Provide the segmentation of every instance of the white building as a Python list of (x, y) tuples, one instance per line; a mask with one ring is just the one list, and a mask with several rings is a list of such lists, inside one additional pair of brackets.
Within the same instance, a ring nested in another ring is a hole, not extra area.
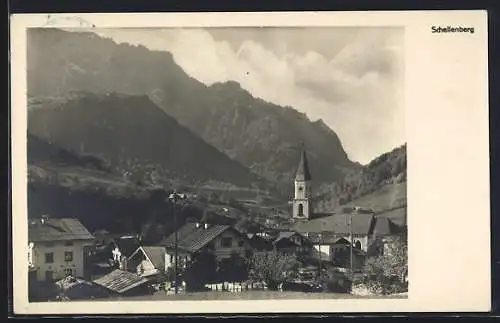
[(311, 182), (312, 178), (309, 169), (308, 162), (305, 150), (302, 150), (301, 156), (298, 168), (295, 177), (294, 183), (295, 187), (294, 196), (291, 202), (292, 208), (292, 219), (309, 220), (312, 216), (312, 197)]
[(28, 263), (30, 274), (34, 278), (39, 281), (53, 281), (61, 279), (67, 276), (84, 277), (85, 257), (86, 248), (94, 245), (94, 238), (82, 224), (76, 219), (71, 218), (53, 219), (43, 217), (40, 219), (29, 221)]

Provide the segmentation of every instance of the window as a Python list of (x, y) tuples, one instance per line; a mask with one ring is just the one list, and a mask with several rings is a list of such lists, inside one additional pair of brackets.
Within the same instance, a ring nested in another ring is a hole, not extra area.
[(299, 191), (303, 191), (303, 187), (301, 186), (297, 189), (299, 189)]
[(304, 209), (303, 204), (299, 204), (298, 207), (298, 214), (299, 216), (303, 216), (303, 213)]
[(232, 246), (232, 239), (231, 237), (227, 237), (222, 239), (222, 247), (223, 247), (227, 248)]
[(73, 261), (73, 252), (70, 251), (66, 251), (64, 254), (64, 258), (66, 262), (70, 262)]
[(45, 253), (45, 263), (53, 263), (54, 261), (54, 256), (52, 252), (50, 253)]
[(65, 241), (64, 245), (67, 246), (73, 246), (73, 241)]
[(354, 247), (357, 249), (361, 249), (361, 243), (358, 239), (355, 243)]
[(67, 278), (67, 276), (72, 276), (73, 274), (73, 269), (71, 268), (67, 268), (65, 269), (64, 270), (64, 274)]

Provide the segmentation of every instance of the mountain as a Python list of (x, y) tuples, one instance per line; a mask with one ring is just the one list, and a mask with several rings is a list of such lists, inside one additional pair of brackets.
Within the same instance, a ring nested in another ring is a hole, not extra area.
[(121, 174), (139, 182), (144, 181), (160, 184), (165, 180), (176, 180), (185, 183), (202, 183), (206, 182), (227, 183), (238, 186), (265, 185), (264, 181), (237, 162), (231, 159), (201, 139), (164, 112), (146, 96), (134, 96), (111, 94), (94, 94), (82, 92), (70, 92), (66, 96), (31, 99), (29, 103), (28, 128), (31, 133), (63, 148), (75, 151), (80, 154), (90, 154), (102, 158)]
[(186, 199), (173, 205), (167, 198), (174, 188), (169, 186), (160, 187), (145, 183), (138, 183), (122, 176), (101, 157), (89, 154), (83, 155), (75, 151), (63, 148), (54, 143), (28, 132), (27, 140), (28, 168), (28, 218), (37, 218), (44, 214), (54, 218), (73, 217), (78, 219), (92, 232), (103, 229), (111, 233), (122, 234), (139, 234), (143, 242), (154, 244), (174, 231), (173, 211), (176, 207), (177, 225), (181, 226), (189, 221), (208, 221), (215, 224), (235, 225), (241, 230), (248, 230), (259, 226), (255, 214), (240, 203), (233, 199), (224, 199), (219, 195), (188, 194)]
[(104, 229), (112, 233), (140, 233), (143, 241), (154, 244), (173, 231), (173, 207), (177, 209), (177, 225), (181, 226), (188, 221), (201, 220), (208, 217), (213, 223), (232, 224), (247, 218), (246, 213), (226, 205), (227, 212), (220, 212), (221, 207), (211, 202), (204, 202), (191, 196), (174, 206), (167, 199), (168, 194), (172, 191), (171, 187), (160, 188), (146, 183), (137, 183), (116, 173), (101, 157), (88, 154), (82, 155), (77, 152), (64, 148), (28, 132), (27, 144), (28, 148), (28, 218), (37, 218), (44, 214), (54, 218), (69, 217), (76, 217), (91, 231)]
[(337, 183), (323, 186), (316, 197), (318, 210), (325, 211), (330, 211), (340, 206), (360, 206), (369, 207), (378, 212), (406, 205), (407, 160), (406, 149), (406, 143), (376, 158), (360, 170), (350, 173), (341, 181)]
[(73, 151), (66, 149), (28, 132), (27, 142), (28, 172), (28, 217), (35, 218), (47, 213), (51, 217), (75, 217), (79, 219), (91, 230), (103, 228), (124, 232), (140, 228), (142, 219), (148, 218), (148, 214), (151, 207), (150, 199), (154, 191), (145, 186), (140, 186), (113, 172), (100, 157), (89, 155), (81, 155)]
[(28, 36), (27, 68), (28, 72), (28, 95), (32, 97), (61, 96), (75, 90), (100, 94), (115, 93), (146, 95), (157, 105), (202, 139), (230, 157), (260, 175), (283, 184), (283, 190), (288, 190), (298, 162), (301, 143), (305, 144), (308, 153), (313, 179), (319, 183), (336, 181), (342, 178), (346, 172), (360, 168), (359, 164), (350, 161), (337, 135), (322, 120), (312, 121), (305, 115), (289, 107), (282, 107), (254, 97), (235, 82), (220, 83), (207, 86), (187, 75), (175, 62), (170, 52), (150, 51), (142, 46), (116, 43), (93, 33), (76, 33), (52, 29), (29, 29)]

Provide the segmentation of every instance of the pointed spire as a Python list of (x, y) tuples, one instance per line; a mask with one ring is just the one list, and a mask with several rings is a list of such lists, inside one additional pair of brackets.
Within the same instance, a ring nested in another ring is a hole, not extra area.
[(307, 157), (306, 155), (304, 143), (302, 141), (301, 146), (302, 153), (301, 151), (301, 157), (298, 168), (296, 173), (295, 180), (302, 181), (310, 181), (311, 177), (309, 169)]

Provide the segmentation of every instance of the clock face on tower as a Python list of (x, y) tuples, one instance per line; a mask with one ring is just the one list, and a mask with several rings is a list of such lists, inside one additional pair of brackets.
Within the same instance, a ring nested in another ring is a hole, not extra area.
[(303, 187), (300, 187), (298, 188), (300, 192), (301, 191), (303, 190)]

